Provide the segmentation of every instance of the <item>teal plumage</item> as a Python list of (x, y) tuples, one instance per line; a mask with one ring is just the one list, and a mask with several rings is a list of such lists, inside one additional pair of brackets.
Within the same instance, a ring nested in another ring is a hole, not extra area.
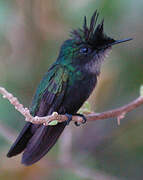
[(63, 84), (66, 84), (68, 80), (68, 73), (67, 69), (60, 65), (54, 65), (45, 75), (39, 85), (36, 92), (30, 109), (30, 113), (34, 116), (39, 108), (41, 99), (47, 90), (50, 95), (51, 95), (51, 99), (48, 98), (49, 107), (52, 103), (54, 95), (55, 96), (60, 95), (58, 94), (63, 94), (64, 89), (63, 88)]

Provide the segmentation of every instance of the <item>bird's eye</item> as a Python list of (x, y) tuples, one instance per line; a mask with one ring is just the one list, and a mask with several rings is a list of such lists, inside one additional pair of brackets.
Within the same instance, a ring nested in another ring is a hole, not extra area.
[(91, 50), (89, 48), (85, 47), (84, 47), (80, 49), (80, 53), (86, 54)]

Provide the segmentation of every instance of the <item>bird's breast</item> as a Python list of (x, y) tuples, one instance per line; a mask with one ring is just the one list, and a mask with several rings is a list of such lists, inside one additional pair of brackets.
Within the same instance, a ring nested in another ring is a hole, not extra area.
[(66, 111), (66, 113), (70, 113), (72, 114), (77, 112), (78, 110), (87, 99), (90, 95), (95, 87), (97, 81), (97, 77), (92, 75), (90, 76), (86, 76), (82, 79), (80, 80), (76, 80), (71, 84), (68, 85), (67, 92), (64, 98), (63, 105)]

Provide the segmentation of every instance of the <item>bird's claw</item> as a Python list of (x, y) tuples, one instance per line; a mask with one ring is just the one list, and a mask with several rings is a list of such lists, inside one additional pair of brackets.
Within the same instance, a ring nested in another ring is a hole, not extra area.
[[(80, 126), (81, 124), (85, 124), (87, 120), (85, 116), (82, 114), (77, 114), (79, 113), (75, 114), (74, 115), (82, 117), (82, 122), (80, 122), (82, 123), (74, 122), (76, 126)], [(72, 120), (72, 115), (67, 113), (64, 115), (69, 119), (66, 121), (66, 125), (70, 125), (69, 124)]]
[(75, 122), (76, 127), (77, 126), (80, 126), (81, 124), (85, 124), (87, 120), (85, 116), (82, 114), (76, 113), (78, 114), (74, 114), (81, 117), (82, 117), (82, 122), (81, 123)]

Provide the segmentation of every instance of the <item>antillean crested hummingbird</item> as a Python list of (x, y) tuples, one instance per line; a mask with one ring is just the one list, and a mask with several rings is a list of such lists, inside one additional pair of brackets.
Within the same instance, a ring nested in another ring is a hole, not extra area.
[[(22, 159), (22, 163), (25, 165), (31, 165), (41, 159), (54, 145), (63, 131), (66, 126), (70, 121), (72, 119), (72, 115), (75, 115), (79, 109), (91, 94), (97, 83), (97, 77), (99, 76), (101, 67), (106, 55), (110, 52), (113, 45), (125, 42), (132, 39), (115, 40), (109, 37), (104, 33), (103, 28), (104, 23), (103, 19), (97, 26), (97, 20), (99, 15), (96, 10), (90, 20), (90, 24), (88, 27), (86, 17), (85, 15), (84, 20), (83, 27), (77, 30), (73, 30), (69, 39), (65, 41), (61, 47), (58, 58), (52, 65), (41, 81), (34, 96), (32, 104), (30, 110), (31, 115), (36, 116), (44, 116), (52, 114), (53, 112), (57, 112), (60, 114), (64, 114), (67, 116), (68, 120), (53, 126), (36, 125), (29, 122), (27, 122), (14, 143), (6, 156), (11, 157), (23, 152)], [(83, 118), (83, 123), (85, 123), (86, 119), (83, 115), (77, 114)]]

